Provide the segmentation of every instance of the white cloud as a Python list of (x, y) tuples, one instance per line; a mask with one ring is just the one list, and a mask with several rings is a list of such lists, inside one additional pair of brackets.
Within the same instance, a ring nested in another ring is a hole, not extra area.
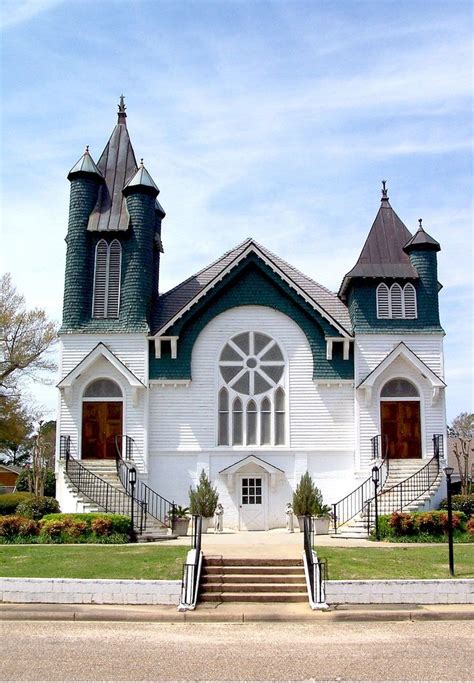
[(27, 21), (40, 14), (50, 10), (65, 0), (3, 0), (0, 4), (0, 28), (6, 28)]

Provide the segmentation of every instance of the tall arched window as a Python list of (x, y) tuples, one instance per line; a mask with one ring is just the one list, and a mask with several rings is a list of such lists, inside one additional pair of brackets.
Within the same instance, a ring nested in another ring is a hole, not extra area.
[(416, 290), (412, 283), (408, 283), (402, 288), (400, 284), (395, 283), (389, 288), (384, 282), (378, 285), (376, 292), (377, 318), (382, 319), (417, 319)]
[(94, 280), (93, 303), (93, 317), (98, 318), (116, 318), (119, 314), (121, 267), (121, 243), (115, 238), (109, 245), (105, 239), (100, 239), (96, 246)]
[[(276, 341), (267, 335), (256, 331), (239, 333), (227, 342), (219, 356), (218, 445), (284, 445), (286, 441), (286, 427), (285, 360), (280, 347)], [(229, 403), (233, 407), (229, 413)]]

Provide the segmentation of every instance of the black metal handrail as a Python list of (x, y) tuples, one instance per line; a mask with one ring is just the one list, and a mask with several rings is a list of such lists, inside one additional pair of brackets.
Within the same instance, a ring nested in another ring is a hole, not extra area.
[(195, 550), (193, 562), (187, 562), (183, 564), (181, 587), (180, 607), (185, 608), (194, 607), (197, 601), (199, 586), (201, 558), (202, 516), (192, 515), (191, 550)]
[[(175, 519), (175, 503), (166, 499), (141, 480), (137, 479), (133, 456), (136, 446), (133, 438), (127, 435), (119, 435), (115, 436), (117, 473), (125, 490), (130, 494), (132, 486), (131, 481), (135, 481), (134, 488), (134, 495), (141, 503), (145, 512), (145, 516), (149, 515), (157, 520), (164, 526), (168, 527), (173, 531)], [(125, 460), (122, 455), (123, 449), (123, 444), (125, 444)]]
[(320, 605), (325, 602), (325, 588), (324, 584), (326, 577), (326, 562), (315, 558), (315, 554), (313, 550), (314, 546), (314, 531), (313, 518), (309, 515), (305, 515), (303, 528), (304, 538), (304, 551), (307, 573), (309, 584), (309, 589), (311, 601), (315, 604)]
[[(444, 456), (443, 434), (435, 434), (433, 437), (433, 457), (419, 470), (402, 481), (384, 490), (382, 487), (378, 499), (378, 514), (390, 514), (393, 512), (400, 512), (409, 505), (415, 501), (432, 488), (438, 478), (440, 471), (440, 459)], [(365, 514), (367, 517), (367, 530), (369, 534), (373, 523), (372, 514), (372, 505), (374, 501), (373, 496), (367, 500)]]
[(145, 523), (145, 512), (143, 504), (134, 496), (113, 486), (109, 483), (86, 468), (72, 453), (71, 437), (65, 435), (60, 437), (60, 458), (65, 460), (65, 469), (70, 480), (77, 490), (105, 512), (120, 514), (131, 517), (133, 533), (142, 533)]
[[(362, 512), (366, 506), (368, 501), (373, 497), (373, 491), (372, 474), (355, 489), (337, 502), (333, 504), (333, 517), (334, 533), (337, 533), (338, 528), (352, 519), (358, 514)], [(382, 461), (380, 461), (381, 441), (381, 435), (376, 435), (371, 440), (372, 455), (375, 463), (380, 463), (374, 465), (379, 471), (379, 485), (383, 486), (388, 476), (389, 470), (388, 445), (386, 440)]]

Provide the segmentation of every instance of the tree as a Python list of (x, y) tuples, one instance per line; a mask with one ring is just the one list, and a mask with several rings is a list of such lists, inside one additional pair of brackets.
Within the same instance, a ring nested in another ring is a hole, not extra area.
[(56, 340), (57, 332), (56, 325), (47, 320), (46, 314), (43, 310), (36, 308), (28, 311), (25, 307), (24, 297), (18, 293), (12, 282), (10, 274), (7, 273), (0, 278), (0, 393), (4, 394), (15, 389), (18, 381), (21, 377), (28, 376), (41, 381), (43, 371), (53, 371), (57, 365), (46, 354)]
[(29, 438), (33, 430), (33, 426), (31, 416), (31, 412), (21, 401), (17, 396), (7, 396), (0, 394), (0, 460), (6, 464), (21, 466), (29, 460), (30, 456), (30, 447)]
[(458, 466), (461, 484), (461, 494), (468, 494), (469, 474), (469, 465), (470, 455), (474, 450), (471, 446), (472, 441), (474, 437), (474, 413), (463, 412), (456, 417), (448, 427), (448, 435), (454, 438), (453, 450)]

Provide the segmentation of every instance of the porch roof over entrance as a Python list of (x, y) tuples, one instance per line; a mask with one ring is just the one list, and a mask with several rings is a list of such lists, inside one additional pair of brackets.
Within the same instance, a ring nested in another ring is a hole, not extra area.
[(238, 473), (241, 469), (245, 468), (249, 464), (253, 464), (258, 466), (265, 470), (269, 474), (274, 474), (283, 473), (285, 471), (273, 465), (254, 455), (250, 455), (225, 468), (218, 473), (221, 474), (233, 474)]

